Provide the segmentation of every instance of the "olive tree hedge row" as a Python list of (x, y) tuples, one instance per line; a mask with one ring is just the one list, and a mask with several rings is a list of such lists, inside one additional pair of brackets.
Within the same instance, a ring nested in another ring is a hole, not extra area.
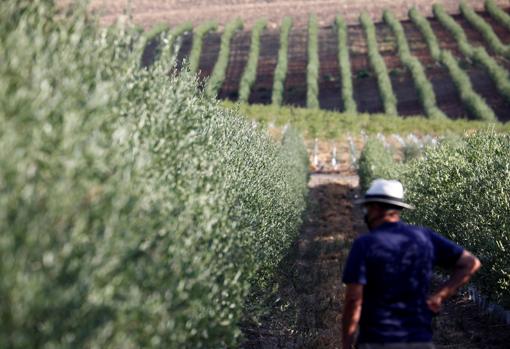
[(403, 64), (410, 72), (415, 86), (424, 109), (425, 113), (429, 118), (442, 119), (446, 118), (446, 115), (437, 107), (436, 98), (433, 87), (426, 74), (423, 66), (419, 60), (411, 54), (410, 50), (404, 30), (401, 24), (391, 12), (386, 10), (383, 16), (384, 20), (389, 26), (396, 37), (399, 55)]
[(376, 36), (376, 30), (372, 20), (368, 14), (365, 11), (360, 17), (361, 24), (365, 32), (368, 49), (368, 59), (377, 79), (379, 90), (384, 107), (385, 113), (391, 115), (398, 115), (397, 106), (397, 100), (395, 95), (393, 89), (385, 62), (379, 52)]
[(100, 30), (80, 11), (62, 16), (49, 1), (0, 2), (0, 76), (0, 231), (0, 348), (215, 348), (236, 346), (239, 335), (238, 323), (249, 287), (265, 284), (296, 235), (305, 203), (307, 173), (306, 151), (297, 133), (288, 131), (280, 144), (235, 112), (226, 110), (199, 89), (193, 74), (172, 74), (172, 48), (163, 45), (160, 59), (148, 69), (138, 67), (143, 40), (127, 27)]
[(497, 134), (490, 131), (483, 131), (464, 138), (453, 140), (443, 140), (438, 147), (426, 149), (421, 157), (405, 163), (396, 163), (390, 151), (384, 148), (380, 141), (371, 138), (361, 155), (359, 172), (362, 185), (366, 187), (374, 178), (396, 178), (402, 181), (406, 190), (406, 200), (416, 205), (416, 211), (405, 211), (404, 218), (410, 222), (429, 226), (471, 251), (480, 258), (483, 266), (474, 281), (478, 289), (491, 300), (506, 307), (510, 306), (510, 283), (508, 251), (510, 247), (510, 169), (510, 134)]

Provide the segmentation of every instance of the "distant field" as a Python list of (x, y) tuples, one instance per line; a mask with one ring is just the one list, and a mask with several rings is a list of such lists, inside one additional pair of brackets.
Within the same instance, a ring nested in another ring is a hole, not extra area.
[[(159, 34), (169, 28), (179, 29), (179, 24), (192, 22), (178, 34), (177, 68), (190, 59), (194, 62), (195, 70), (202, 79), (213, 77), (214, 94), (223, 100), (242, 101), (252, 104), (270, 104), (281, 97), (279, 104), (296, 107), (306, 107), (353, 113), (382, 114), (406, 116), (423, 115), (442, 118), (510, 121), (510, 2), (506, 0), (493, 0), (492, 5), (499, 6), (500, 16), (507, 18), (504, 24), (484, 9), (484, 1), (465, 0), (462, 13), (459, 9), (460, 0), (382, 0), (378, 1), (368, 0), (233, 0), (229, 1), (179, 0), (154, 1), (144, 0), (91, 0), (90, 7), (98, 15), (103, 25), (111, 25), (118, 17), (130, 13), (134, 22), (146, 29), (156, 29), (145, 32), (150, 37), (142, 58), (143, 65), (148, 66), (158, 57)], [(264, 18), (269, 21), (253, 44), (251, 30), (256, 21)], [(240, 18), (245, 30), (238, 28), (229, 34), (223, 25), (234, 18)], [(285, 16), (292, 18), (292, 26), (286, 38), (281, 42), (282, 21)], [(280, 48), (289, 51), (282, 56), (287, 60), (283, 74), (276, 74)], [(345, 20), (345, 39), (341, 40), (335, 22), (337, 14)], [(209, 20), (214, 22), (214, 29), (199, 35), (196, 31)], [(426, 40), (422, 28), (416, 22), (416, 17), (420, 17), (430, 29)], [(310, 36), (310, 14), (316, 14), (315, 33)], [(439, 17), (432, 9), (435, 4), (442, 4)], [(409, 8), (416, 7), (412, 20), (408, 19)], [(360, 14), (366, 11), (370, 14), (360, 21)], [(370, 18), (374, 21), (373, 29), (367, 28)], [(222, 49), (225, 31), (228, 45)], [(249, 64), (252, 46), (257, 48)], [(431, 39), (437, 47), (435, 51), (429, 46)], [(339, 53), (345, 55), (340, 63)], [(389, 11), (383, 21), (384, 10)], [(59, 0), (63, 5), (70, 0)], [(240, 97), (240, 91), (249, 91)]]
[[(283, 16), (292, 16), (296, 23), (306, 23), (308, 14), (315, 12), (322, 23), (330, 23), (336, 14), (342, 14), (350, 24), (356, 22), (361, 11), (368, 10), (374, 19), (380, 18), (384, 9), (391, 9), (398, 18), (405, 18), (410, 6), (415, 5), (422, 13), (427, 15), (431, 14), (431, 8), (434, 3), (442, 3), (447, 11), (451, 13), (458, 13), (459, 0), (381, 0), (375, 1), (369, 0), (239, 0), (221, 1), (216, 0), (91, 0), (91, 7), (101, 15), (101, 23), (107, 25), (113, 23), (118, 16), (123, 14), (129, 3), (131, 3), (134, 22), (147, 28), (158, 22), (165, 22), (173, 25), (188, 21), (199, 24), (208, 19), (214, 19), (220, 23), (224, 23), (233, 18), (240, 17), (249, 28), (258, 18), (266, 17), (272, 25), (278, 24)], [(482, 9), (484, 1), (476, 0), (471, 0), (467, 2), (476, 9)], [(509, 5), (509, 1), (497, 0), (497, 4), (505, 7)], [(67, 3), (71, 0), (57, 0), (59, 4)]]

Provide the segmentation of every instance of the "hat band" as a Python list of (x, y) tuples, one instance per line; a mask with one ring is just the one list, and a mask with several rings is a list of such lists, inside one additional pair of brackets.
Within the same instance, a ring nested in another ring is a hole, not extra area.
[(403, 203), (403, 199), (390, 196), (386, 195), (365, 195), (365, 200), (372, 199), (381, 199), (390, 200), (398, 202)]

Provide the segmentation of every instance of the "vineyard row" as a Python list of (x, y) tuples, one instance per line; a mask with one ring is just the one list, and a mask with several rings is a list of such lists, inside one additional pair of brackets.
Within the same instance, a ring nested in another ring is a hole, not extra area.
[[(469, 69), (464, 63), (474, 62), (489, 76), (499, 95), (510, 102), (510, 76), (507, 69), (498, 57), (508, 57), (509, 46), (503, 43), (487, 21), (462, 2), (460, 8), (463, 17), (484, 39), (488, 49), (471, 43), (463, 27), (439, 5), (434, 5), (434, 19), (454, 38), (462, 56), (457, 57), (454, 53), (442, 48), (429, 20), (425, 18), (414, 8), (410, 10), (409, 17), (427, 43), (430, 55), (436, 63), (442, 67), (455, 86), (457, 95), (470, 118), (482, 120), (496, 120), (497, 116), (490, 105), (473, 85)], [(252, 95), (257, 88), (257, 81), (265, 77), (260, 77), (261, 43), (267, 23), (261, 19), (252, 30), (248, 59), (232, 61), (231, 45), (236, 32), (242, 30), (242, 21), (236, 20), (226, 26), (221, 37), (219, 52), (212, 72), (201, 75), (209, 78), (206, 88), (209, 93), (217, 96), (226, 86), (229, 79), (230, 98), (245, 102), (253, 101)], [(435, 88), (427, 72), (428, 67), (412, 52), (403, 26), (390, 11), (384, 11), (383, 23), (390, 28), (396, 44), (398, 58), (411, 79), (423, 114), (430, 118), (441, 119), (446, 117), (446, 113), (438, 106)], [(392, 74), (381, 52), (380, 44), (377, 40), (377, 28), (366, 12), (359, 17), (366, 44), (369, 69), (368, 75), (374, 77), (384, 113), (391, 115), (399, 115), (399, 103)], [(336, 62), (339, 80), (338, 99), (342, 104), (342, 110), (349, 113), (355, 113), (363, 107), (355, 98), (353, 82), (354, 76), (349, 49), (349, 29), (339, 15), (333, 26), (333, 32), (336, 36), (337, 47)], [(319, 33), (320, 29), (315, 15), (310, 15), (306, 40), (306, 95), (303, 99), (303, 104), (310, 108), (321, 108), (321, 68)], [(290, 87), (288, 81), (290, 53), (289, 44), (293, 20), (285, 18), (280, 28), (279, 47), (273, 72), (268, 74), (272, 84), (263, 88), (271, 92), (265, 102), (280, 105), (284, 104)], [(196, 28), (192, 35), (188, 34), (188, 40), (192, 42), (188, 61), (192, 73), (201, 70), (201, 63), (208, 58), (203, 56), (204, 36), (216, 31), (217, 23), (209, 22)], [(152, 42), (164, 39), (169, 32), (170, 40), (175, 40), (185, 32), (192, 30), (188, 24), (171, 30), (163, 26), (157, 27), (147, 35), (146, 53), (151, 50), (155, 57), (158, 53)], [(492, 0), (487, 0), (486, 11), (496, 22), (510, 31), (510, 16), (496, 6)], [(229, 64), (242, 65), (242, 73), (236, 77), (228, 76)]]

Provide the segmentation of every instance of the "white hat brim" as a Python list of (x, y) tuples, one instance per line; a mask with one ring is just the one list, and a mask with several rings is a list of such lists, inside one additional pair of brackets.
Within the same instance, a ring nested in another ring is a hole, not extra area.
[(381, 198), (363, 198), (354, 201), (355, 204), (363, 204), (373, 202), (379, 202), (389, 204), (408, 209), (413, 210), (416, 208), (412, 205), (399, 201), (389, 199)]

